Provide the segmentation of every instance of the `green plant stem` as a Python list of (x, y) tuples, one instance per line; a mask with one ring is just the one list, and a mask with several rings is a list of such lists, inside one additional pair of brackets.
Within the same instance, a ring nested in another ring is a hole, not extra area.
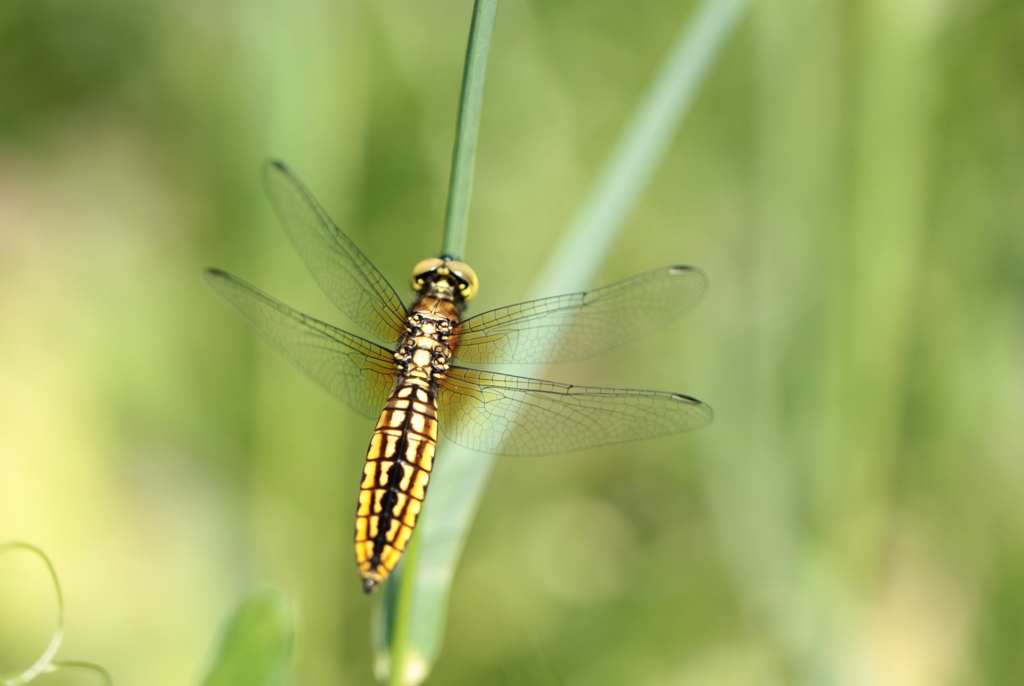
[[(476, 152), (482, 108), (484, 82), (497, 5), (497, 0), (475, 0), (465, 62), (452, 163), (448, 202), (441, 254), (458, 259), (464, 255)], [(418, 683), (429, 671), (418, 655), (415, 659), (409, 654), (409, 636), (415, 591), (417, 555), (421, 535), (417, 530), (403, 558), (399, 578), (394, 580), (399, 584), (398, 592), (383, 601), (383, 605), (393, 602), (393, 607), (382, 606), (379, 610), (387, 617), (388, 686), (399, 686), (410, 683)]]
[(497, 4), (497, 0), (475, 0), (465, 63), (451, 172), (450, 185), (442, 249), (442, 254), (460, 259), (464, 253), (475, 160), (482, 106), (484, 81)]
[(404, 686), (409, 675), (409, 654), (407, 648), (409, 644), (409, 625), (413, 607), (413, 596), (416, 565), (420, 538), (420, 531), (415, 531), (403, 556), (397, 596), (397, 605), (394, 609), (390, 634), (390, 659), (388, 675), (388, 686)]

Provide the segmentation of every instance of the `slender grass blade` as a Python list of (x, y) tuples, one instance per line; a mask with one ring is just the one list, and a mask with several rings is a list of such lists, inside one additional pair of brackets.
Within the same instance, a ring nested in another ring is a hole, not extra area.
[[(607, 258), (693, 100), (694, 95), (749, 0), (706, 0), (677, 38), (662, 67), (625, 128), (598, 179), (532, 291), (532, 298), (587, 289)], [(418, 684), (428, 675), (439, 654), (443, 639), (448, 599), (454, 574), (470, 527), (496, 459), (445, 442), (440, 449), (428, 499), (419, 527), (419, 551), (415, 561), (406, 560), (397, 594), (384, 598), (384, 616), (404, 618), (390, 631), (390, 648), (401, 645), (401, 658), (389, 664), (401, 664), (400, 673), (390, 673), (388, 684), (407, 686)], [(538, 376), (541, 365), (515, 368), (516, 375)], [(398, 603), (398, 609), (387, 607), (388, 603)], [(377, 646), (378, 654), (389, 646)]]

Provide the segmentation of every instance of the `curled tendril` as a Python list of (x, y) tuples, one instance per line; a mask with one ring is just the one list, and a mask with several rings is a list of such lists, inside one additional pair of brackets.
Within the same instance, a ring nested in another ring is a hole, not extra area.
[(81, 661), (57, 661), (49, 664), (43, 671), (45, 673), (54, 673), (66, 671), (77, 670), (89, 671), (97, 675), (102, 679), (105, 686), (113, 686), (113, 680), (109, 673), (102, 667), (93, 663)]
[(9, 542), (0, 544), (0, 554), (16, 550), (26, 551), (38, 557), (44, 564), (53, 582), (57, 603), (57, 619), (56, 626), (48, 646), (41, 655), (29, 668), (18, 674), (10, 676), (0, 675), (0, 686), (22, 686), (31, 682), (41, 674), (72, 668), (83, 668), (99, 673), (110, 684), (110, 678), (106, 671), (97, 666), (78, 662), (53, 662), (62, 642), (64, 631), (64, 602), (62, 590), (55, 568), (48, 556), (39, 547), (23, 542)]

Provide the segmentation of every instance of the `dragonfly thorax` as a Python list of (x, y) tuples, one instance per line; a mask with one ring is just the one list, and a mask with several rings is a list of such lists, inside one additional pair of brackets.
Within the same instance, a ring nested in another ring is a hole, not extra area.
[[(454, 322), (442, 314), (414, 311), (408, 318), (405, 333), (402, 337), (395, 353), (395, 360), (401, 374), (408, 377), (419, 377), (434, 381), (441, 375), (448, 371), (453, 353), (453, 338)], [(451, 303), (439, 300), (437, 304), (444, 303), (450, 307)]]

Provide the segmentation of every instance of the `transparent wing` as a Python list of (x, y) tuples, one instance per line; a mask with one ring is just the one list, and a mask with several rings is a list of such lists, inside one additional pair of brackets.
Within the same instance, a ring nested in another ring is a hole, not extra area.
[(713, 411), (708, 405), (688, 396), (664, 392), (577, 386), (483, 371), (453, 367), (442, 382), (439, 402), (441, 430), (453, 441), (472, 450), (518, 456), (552, 454), (699, 429), (713, 421)]
[(562, 362), (582, 359), (642, 336), (682, 315), (699, 301), (707, 289), (707, 276), (694, 267), (675, 266), (656, 269), (591, 291), (535, 300), (493, 310), (468, 318), (459, 325), (460, 336), (455, 358), (466, 363), (523, 363)]
[(206, 281), (218, 294), (238, 311), (261, 334), (287, 356), (312, 379), (329, 393), (366, 417), (378, 417), (394, 384), (396, 373), (392, 353), (384, 348), (300, 313), (234, 277), (218, 270), (208, 270), (204, 275)]
[(382, 341), (395, 341), (403, 331), (407, 312), (398, 294), (382, 275), (348, 237), (337, 227), (303, 184), (281, 162), (270, 162), (265, 167), (265, 178), (271, 199), (290, 237), (310, 271), (324, 292), (341, 311)]

